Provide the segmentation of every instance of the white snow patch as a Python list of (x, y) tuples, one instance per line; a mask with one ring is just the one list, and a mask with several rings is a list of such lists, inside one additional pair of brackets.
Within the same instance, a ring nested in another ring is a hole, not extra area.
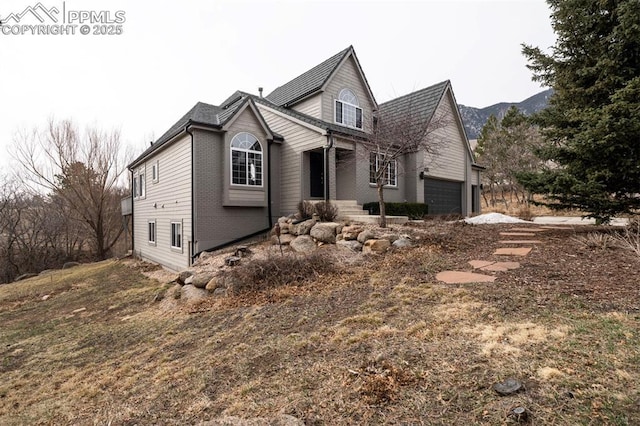
[(498, 213), (488, 213), (480, 215), (473, 217), (464, 219), (465, 222), (471, 224), (491, 224), (514, 223), (531, 223), (524, 220), (506, 215)]

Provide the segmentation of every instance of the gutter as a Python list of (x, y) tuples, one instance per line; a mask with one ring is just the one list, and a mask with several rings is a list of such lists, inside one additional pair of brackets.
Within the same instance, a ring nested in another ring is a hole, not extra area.
[(184, 132), (190, 135), (191, 143), (191, 241), (189, 250), (191, 254), (189, 257), (189, 266), (193, 265), (194, 254), (196, 245), (195, 234), (195, 197), (194, 199), (195, 189), (194, 189), (196, 182), (195, 183), (194, 144), (194, 138), (193, 133), (189, 130), (192, 124), (190, 119), (184, 127)]

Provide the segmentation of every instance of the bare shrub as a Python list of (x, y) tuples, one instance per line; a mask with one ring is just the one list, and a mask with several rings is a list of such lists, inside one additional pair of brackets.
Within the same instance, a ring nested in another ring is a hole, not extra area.
[(533, 216), (531, 208), (529, 204), (522, 204), (516, 211), (515, 216), (523, 220), (531, 221), (533, 218)]
[(630, 250), (640, 257), (640, 218), (633, 218), (625, 228), (624, 232), (615, 236), (614, 239), (618, 246), (626, 250)]
[(333, 259), (324, 253), (317, 252), (307, 255), (290, 254), (283, 256), (272, 256), (267, 258), (244, 263), (231, 270), (227, 279), (233, 282), (233, 293), (239, 293), (254, 291), (260, 291), (270, 288), (292, 285), (301, 285), (323, 274), (336, 271)]
[(321, 221), (328, 222), (332, 222), (337, 218), (338, 214), (338, 208), (330, 202), (321, 201), (315, 204), (315, 211), (318, 215)]
[(362, 379), (362, 383), (359, 391), (366, 403), (373, 404), (377, 404), (390, 402), (396, 399), (400, 387), (404, 385), (412, 383), (415, 379), (412, 375), (408, 374), (403, 370), (395, 366), (389, 361), (384, 360), (380, 362), (371, 362), (364, 366), (359, 373)]
[(315, 205), (311, 202), (303, 200), (299, 202), (297, 207), (299, 219), (303, 220), (312, 218), (312, 217), (315, 212)]
[(578, 236), (572, 238), (572, 240), (578, 242), (583, 248), (598, 249), (612, 249), (618, 247), (617, 238), (609, 234), (597, 232), (591, 232), (586, 235), (582, 235)]

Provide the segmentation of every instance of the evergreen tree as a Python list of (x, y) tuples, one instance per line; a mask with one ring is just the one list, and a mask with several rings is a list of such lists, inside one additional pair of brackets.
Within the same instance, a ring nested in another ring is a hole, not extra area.
[(537, 115), (536, 120), (542, 127), (546, 142), (539, 154), (547, 165), (544, 170), (520, 174), (519, 179), (533, 192), (547, 195), (553, 208), (579, 208), (589, 216), (605, 221), (620, 213), (637, 214), (640, 207), (640, 3), (636, 0), (547, 0), (552, 11), (551, 20), (558, 40), (548, 55), (539, 48), (523, 45), (523, 53), (529, 60), (528, 68), (534, 72), (534, 80), (553, 87), (554, 91), (548, 108)]

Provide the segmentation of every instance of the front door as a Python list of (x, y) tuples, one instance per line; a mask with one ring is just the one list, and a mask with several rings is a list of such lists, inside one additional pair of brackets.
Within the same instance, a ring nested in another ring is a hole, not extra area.
[(315, 198), (320, 198), (324, 197), (324, 157), (322, 152), (310, 151), (310, 197)]

